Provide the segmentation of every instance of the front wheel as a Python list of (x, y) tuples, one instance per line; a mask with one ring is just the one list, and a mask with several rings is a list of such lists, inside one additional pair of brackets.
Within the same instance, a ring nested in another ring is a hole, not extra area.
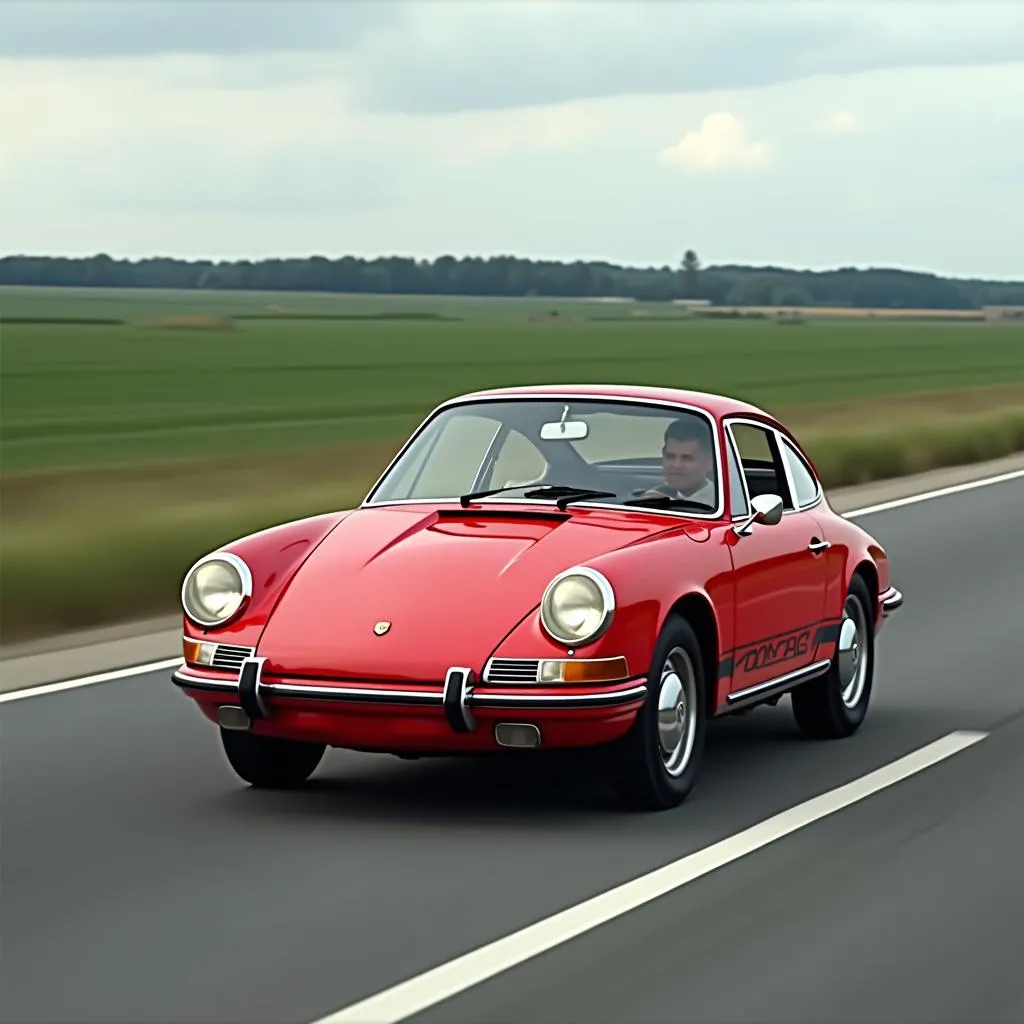
[(242, 780), (257, 788), (292, 788), (306, 781), (318, 766), (326, 750), (326, 745), (257, 735), (252, 733), (221, 729), (221, 736), (224, 752), (231, 767)]
[(616, 749), (616, 779), (620, 793), (632, 808), (645, 810), (664, 810), (682, 804), (694, 786), (702, 759), (706, 729), (705, 669), (696, 633), (685, 619), (674, 615), (667, 622), (656, 646), (648, 679), (647, 698), (629, 731)]
[(832, 739), (850, 736), (859, 729), (866, 715), (872, 691), (874, 671), (874, 634), (872, 610), (874, 606), (868, 587), (859, 576), (854, 576), (844, 606), (835, 653), (829, 671), (825, 676), (796, 688), (791, 695), (793, 713), (799, 730), (806, 736), (816, 739)]

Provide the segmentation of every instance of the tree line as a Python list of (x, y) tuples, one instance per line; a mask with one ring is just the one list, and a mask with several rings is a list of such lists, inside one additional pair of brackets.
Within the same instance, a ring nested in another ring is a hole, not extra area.
[(493, 297), (630, 298), (641, 301), (706, 300), (715, 305), (760, 306), (828, 306), (941, 309), (976, 309), (986, 305), (1024, 305), (1024, 283), (950, 278), (928, 273), (882, 268), (815, 271), (766, 266), (723, 265), (702, 267), (695, 251), (687, 250), (678, 267), (637, 268), (603, 262), (536, 260), (507, 256), (485, 258), (444, 256), (429, 261), (394, 256), (366, 259), (349, 256), (227, 261), (189, 260), (155, 257), (135, 261), (112, 258), (104, 254), (81, 258), (14, 255), (0, 259), (0, 285), (277, 291)]

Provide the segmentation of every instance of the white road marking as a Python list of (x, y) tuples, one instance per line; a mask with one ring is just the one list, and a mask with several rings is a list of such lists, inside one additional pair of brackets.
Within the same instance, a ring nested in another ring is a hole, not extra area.
[(42, 685), (4, 693), (0, 693), (0, 703), (44, 695), (148, 673), (170, 668), (177, 668), (184, 664), (182, 656), (169, 659), (105, 672), (69, 680)]
[(963, 492), (1024, 477), (1024, 469), (1008, 472), (984, 479), (953, 485), (892, 500), (844, 513), (844, 518), (856, 518), (874, 513), (903, 507), (920, 502)]
[(711, 846), (691, 854), (403, 982), (319, 1019), (315, 1024), (391, 1024), (414, 1015), (707, 874), (961, 752), (986, 737), (986, 732), (956, 731), (847, 784), (802, 803)]
[[(65, 681), (27, 688), (0, 694), (0, 703), (25, 699), (131, 676), (176, 667), (182, 664), (182, 658), (174, 658)], [(917, 494), (884, 502), (843, 513), (845, 518), (851, 519), (975, 489), (1024, 477), (1024, 470), (1016, 470), (994, 476)]]

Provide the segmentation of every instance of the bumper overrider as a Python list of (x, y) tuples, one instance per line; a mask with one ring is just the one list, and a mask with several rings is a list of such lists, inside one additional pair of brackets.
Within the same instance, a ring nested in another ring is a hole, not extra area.
[[(616, 658), (597, 661), (546, 661), (539, 659), (490, 659), (481, 681), (470, 668), (455, 666), (448, 669), (443, 682), (408, 685), (361, 684), (352, 682), (320, 683), (292, 680), (283, 677), (263, 678), (266, 659), (248, 651), (237, 661), (237, 674), (217, 676), (184, 665), (172, 674), (172, 681), (183, 690), (221, 695), (245, 714), (237, 716), (239, 728), (249, 721), (274, 718), (274, 700), (303, 701), (314, 703), (347, 703), (441, 709), (453, 733), (470, 733), (475, 727), (474, 710), (563, 711), (604, 708), (617, 711), (643, 701), (647, 695), (646, 678), (626, 675), (626, 659)], [(558, 683), (565, 692), (557, 692), (549, 682), (541, 681), (542, 665), (571, 665), (578, 679)], [(583, 685), (588, 668), (597, 667), (590, 676), (620, 675), (615, 679), (602, 679), (601, 685)], [(213, 669), (218, 667), (216, 652), (211, 660)], [(504, 676), (494, 668), (497, 662), (504, 670)]]
[(883, 617), (887, 617), (902, 606), (904, 598), (901, 592), (891, 585), (888, 589), (881, 594), (879, 598)]

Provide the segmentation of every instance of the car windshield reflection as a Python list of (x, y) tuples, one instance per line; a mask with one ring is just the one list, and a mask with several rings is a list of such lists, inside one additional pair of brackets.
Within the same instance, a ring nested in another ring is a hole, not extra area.
[(510, 398), (468, 401), (443, 407), (417, 432), (367, 498), (366, 505), (403, 502), (458, 501), (463, 505), (507, 501), (552, 502), (561, 506), (591, 504), (621, 506), (644, 511), (711, 516), (720, 512), (721, 490), (718, 444), (712, 418), (704, 411), (681, 406), (621, 400), (571, 398)]

